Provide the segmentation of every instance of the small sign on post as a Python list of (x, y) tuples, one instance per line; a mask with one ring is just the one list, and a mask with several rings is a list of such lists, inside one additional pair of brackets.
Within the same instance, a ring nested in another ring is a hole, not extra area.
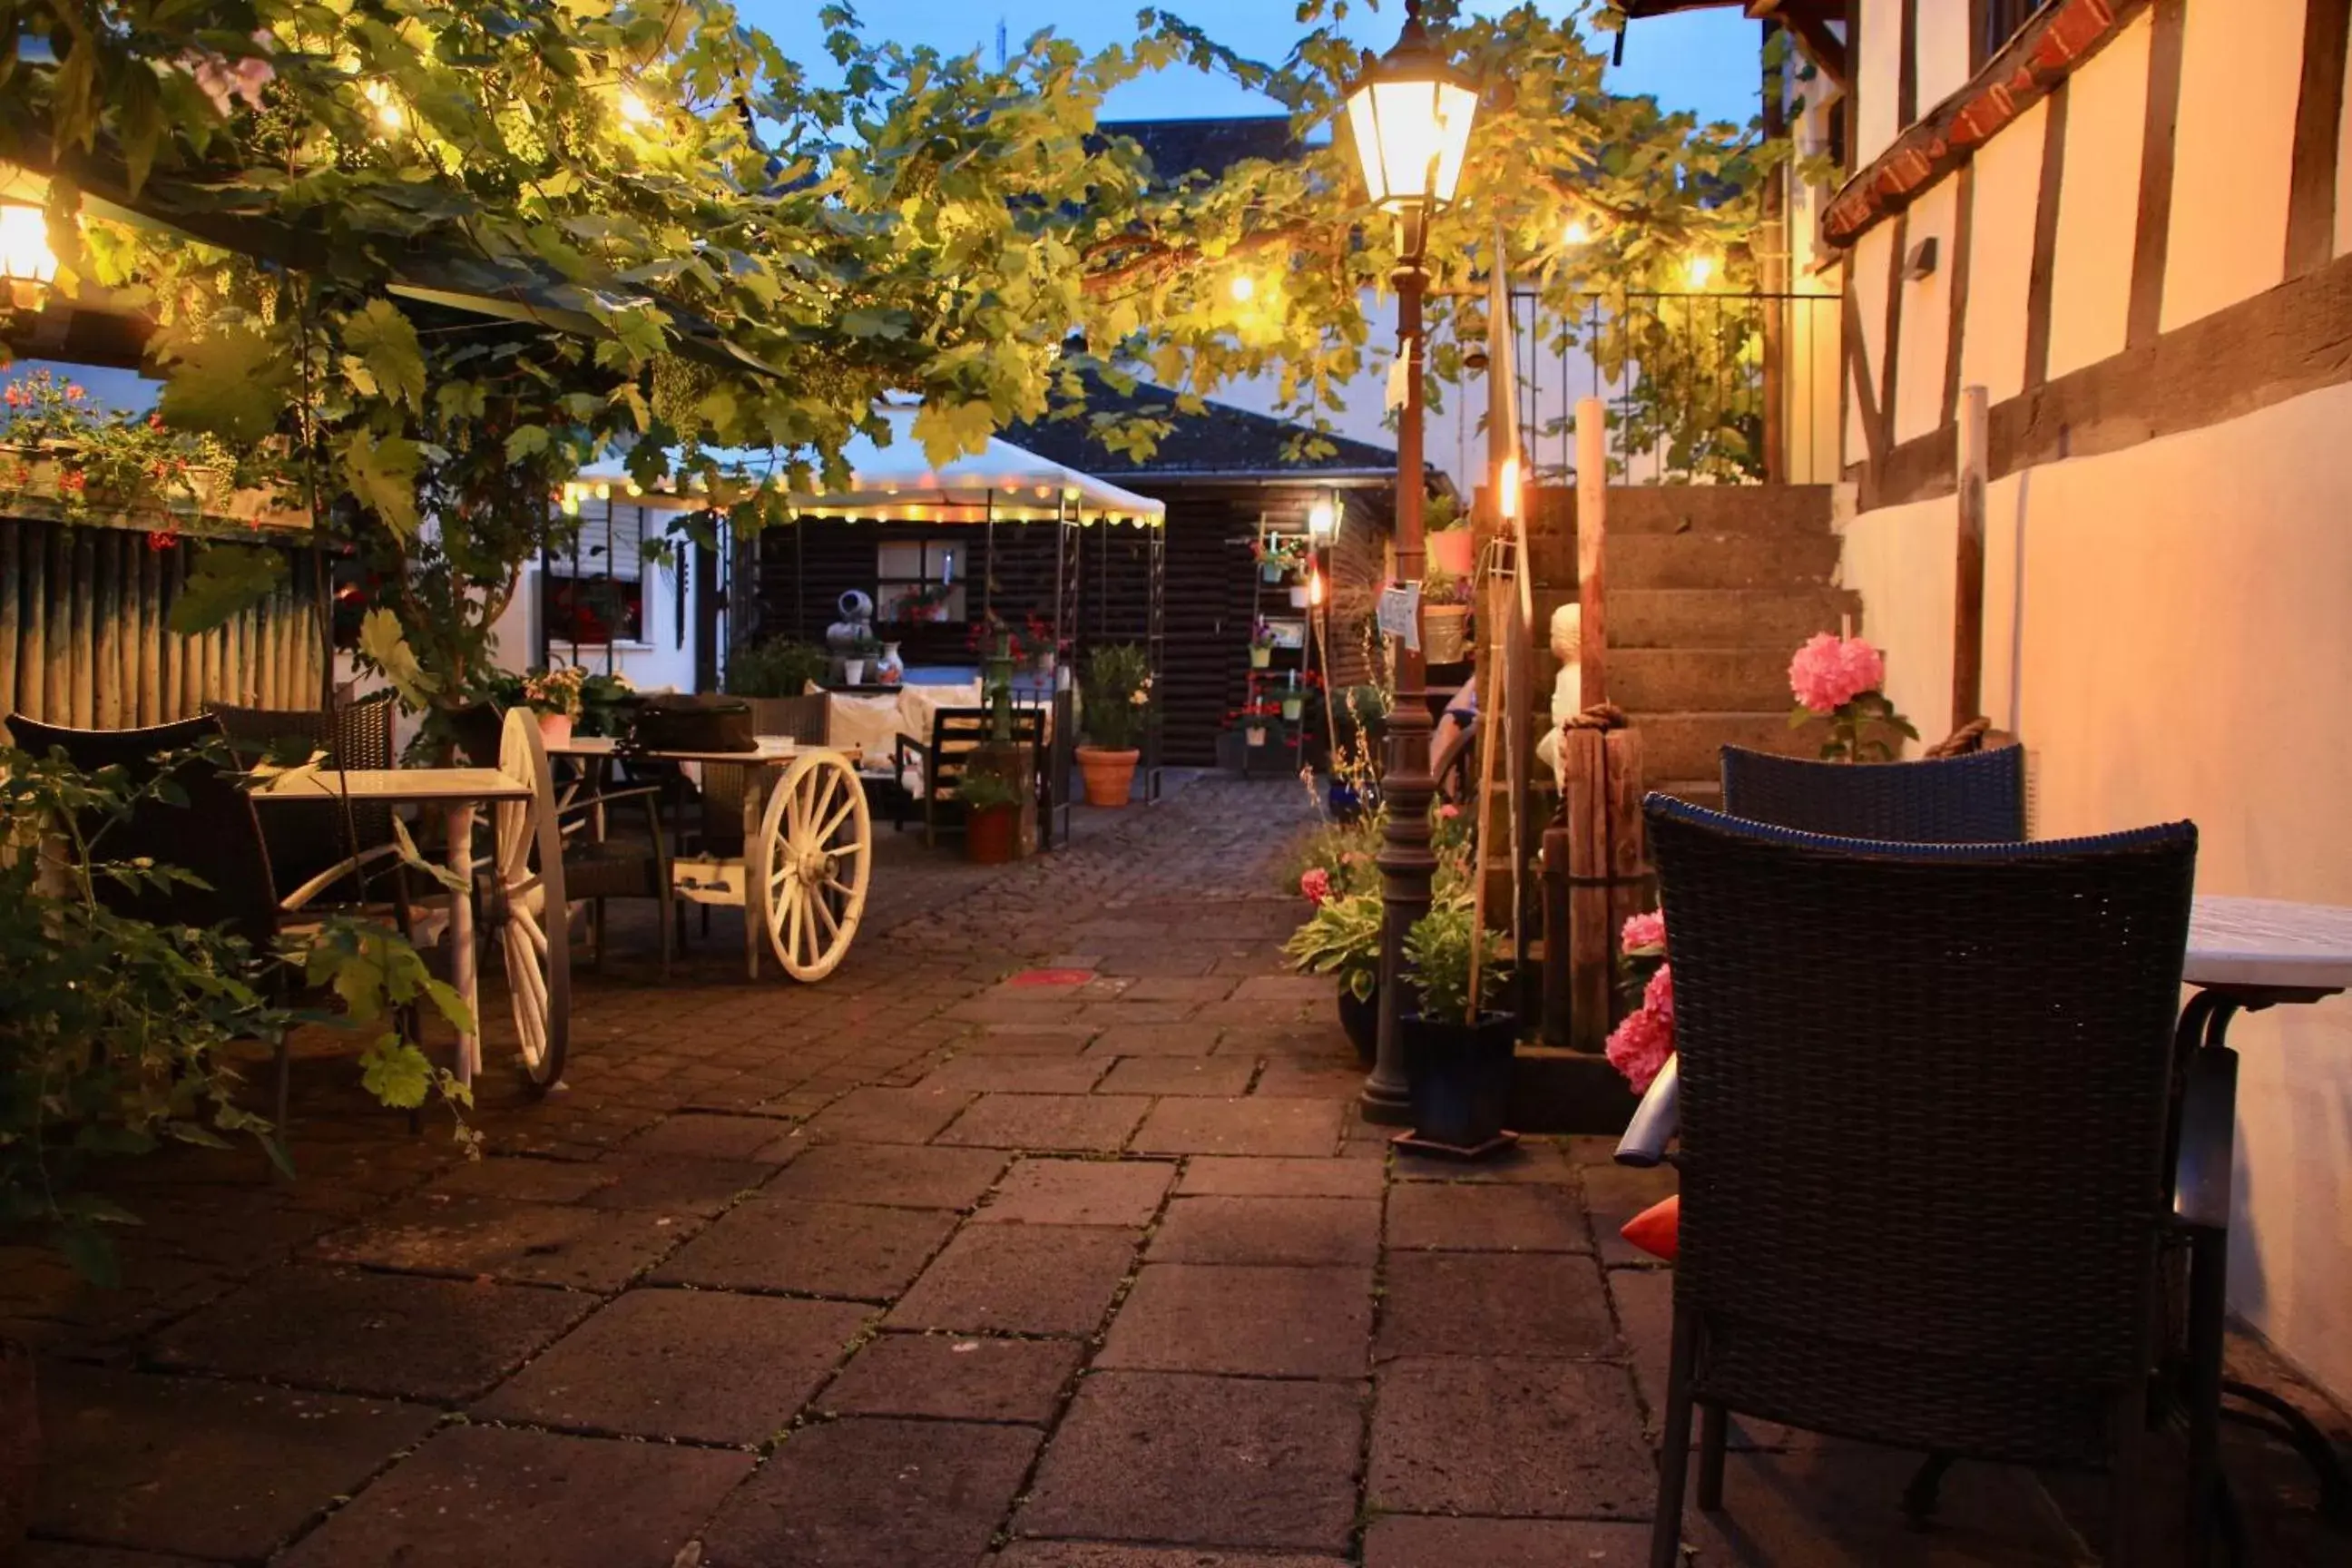
[(1379, 596), (1376, 609), (1377, 626), (1382, 636), (1402, 637), (1407, 648), (1417, 652), (1421, 649), (1418, 618), (1420, 584), (1385, 586)]

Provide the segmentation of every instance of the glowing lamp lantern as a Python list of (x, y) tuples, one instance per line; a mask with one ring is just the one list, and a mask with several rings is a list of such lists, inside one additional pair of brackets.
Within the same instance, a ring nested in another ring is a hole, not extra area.
[(0, 204), (0, 279), (5, 281), (12, 304), (22, 309), (37, 308), (58, 272), (58, 259), (49, 245), (45, 216), (40, 207), (19, 204)]
[(1505, 521), (1516, 521), (1520, 515), (1522, 485), (1521, 468), (1518, 458), (1514, 456), (1505, 459), (1500, 470), (1498, 492), (1501, 515)]
[(1325, 582), (1319, 569), (1310, 568), (1307, 582), (1307, 597), (1310, 607), (1319, 608), (1325, 601)]
[(1328, 543), (1335, 534), (1337, 524), (1337, 510), (1328, 496), (1317, 499), (1309, 509), (1307, 519), (1307, 525), (1311, 540), (1318, 546)]
[(1430, 38), (1420, 19), (1418, 0), (1408, 0), (1406, 22), (1397, 43), (1382, 57), (1368, 58), (1346, 100), (1349, 125), (1369, 195), (1375, 205), (1408, 220), (1421, 219), (1450, 204), (1454, 195), (1477, 105), (1477, 90)]

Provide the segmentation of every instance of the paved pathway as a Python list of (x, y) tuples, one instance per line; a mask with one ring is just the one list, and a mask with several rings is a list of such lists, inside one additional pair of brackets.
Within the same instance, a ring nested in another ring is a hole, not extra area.
[[(148, 1216), (120, 1293), (76, 1292), (32, 1254), (0, 1255), (0, 1328), (43, 1343), (48, 1452), (32, 1568), (168, 1568), (189, 1562), (645, 1568), (1568, 1568), (1644, 1562), (1670, 1282), (1614, 1235), (1670, 1178), (1618, 1170), (1597, 1140), (1532, 1143), (1511, 1163), (1468, 1172), (1398, 1158), (1351, 1111), (1359, 1079), (1322, 986), (1279, 973), (1276, 946), (1298, 916), (1265, 868), (1305, 807), (1295, 786), (1209, 781), (1153, 811), (1096, 818), (1069, 854), (986, 875), (891, 846), (891, 893), (846, 967), (822, 987), (743, 984), (726, 928), (665, 988), (634, 960), (583, 983), (569, 1091), (482, 1108), (489, 1157), (476, 1163), (352, 1100), (340, 1064), (311, 1064), (302, 1081), (299, 1184), (257, 1182), (252, 1157), (192, 1153), (142, 1164), (126, 1199)], [(1690, 1516), (1696, 1563), (2063, 1563), (2083, 1546), (2033, 1477), (1972, 1466), (1950, 1480), (1946, 1530), (1920, 1537), (1898, 1523), (1904, 1458), (1765, 1428), (1741, 1432), (1722, 1524)], [(2288, 1463), (2245, 1449), (2263, 1562), (2331, 1562)]]

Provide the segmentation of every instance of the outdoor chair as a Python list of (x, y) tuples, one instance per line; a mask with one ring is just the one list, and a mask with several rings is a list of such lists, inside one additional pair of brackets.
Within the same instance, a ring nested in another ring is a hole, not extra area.
[[(919, 789), (910, 785), (894, 813), (894, 831), (905, 828), (910, 803), (919, 794), (926, 847), (936, 846), (939, 829), (952, 821), (960, 824), (960, 816), (950, 815), (969, 754), (993, 736), (993, 721), (991, 710), (984, 708), (935, 710), (929, 742), (900, 733), (896, 740), (895, 768), (901, 780), (919, 779)], [(1012, 740), (1042, 753), (1048, 710), (1041, 707), (1016, 707), (1012, 712)], [(1041, 753), (1037, 765), (1046, 765)]]
[(2193, 884), (2196, 832), (2186, 823), (2069, 842), (1928, 846), (1832, 838), (1731, 818), (1653, 794), (1645, 807), (1671, 942), (1680, 1101), (1681, 1217), (1654, 1568), (1675, 1564), (1694, 1405), (1701, 1412), (1699, 1506), (1720, 1508), (1727, 1413), (1928, 1453), (1916, 1495), (1956, 1458), (2105, 1470), (2114, 1489), (2110, 1563), (2129, 1562), (2159, 1308), (2173, 1029)]
[[(387, 770), (398, 765), (394, 733), (395, 695), (388, 690), (327, 711), (313, 710), (272, 710), (214, 702), (206, 710), (217, 718), (240, 764), (248, 766), (271, 749), (298, 742), (322, 754), (321, 769)], [(373, 850), (397, 880), (405, 868), (389, 854), (394, 845), (392, 806), (385, 802), (323, 802), (279, 803), (261, 817), (262, 833), (277, 889), (281, 896), (358, 856)], [(364, 873), (351, 876), (329, 890), (343, 902), (365, 897)], [(406, 930), (405, 889), (391, 893)]]
[[(732, 858), (743, 855), (743, 800), (751, 769), (738, 763), (701, 763), (698, 844), (702, 854)], [(823, 746), (827, 741), (829, 698), (823, 692), (799, 697), (748, 699), (752, 713), (754, 733), (765, 736), (787, 736), (802, 746)]]
[[(247, 942), (267, 988), (290, 992), (298, 972), (273, 958), (278, 937), (300, 931), (307, 913), (331, 889), (353, 880), (366, 867), (397, 855), (390, 845), (355, 854), (324, 868), (282, 894), (278, 890), (263, 830), (252, 799), (235, 773), (198, 755), (176, 762), (170, 775), (186, 801), (183, 807), (154, 803), (107, 826), (100, 847), (110, 861), (148, 858), (200, 878), (203, 886), (131, 889), (102, 883), (99, 896), (115, 913), (155, 923), (223, 928)], [(207, 715), (152, 728), (106, 731), (67, 729), (10, 715), (5, 723), (20, 750), (41, 754), (58, 749), (84, 774), (118, 765), (137, 786), (157, 776), (156, 758), (226, 738), (221, 718)], [(282, 1135), (287, 1126), (290, 1083), (290, 1042), (282, 1037), (274, 1047), (274, 1123)], [(365, 911), (390, 918), (387, 911), (365, 905)]]
[(2011, 745), (1949, 757), (1886, 763), (1835, 763), (1775, 755), (1732, 746), (1721, 748), (1723, 809), (1735, 817), (1804, 831), (1887, 842), (1925, 843), (2017, 842), (2027, 837), (2025, 755), (2021, 746)]

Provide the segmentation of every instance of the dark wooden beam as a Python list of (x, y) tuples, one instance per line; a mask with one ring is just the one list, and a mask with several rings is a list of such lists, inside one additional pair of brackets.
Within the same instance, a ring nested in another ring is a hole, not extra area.
[(1907, 214), (1897, 217), (1892, 238), (1887, 268), (1885, 326), (1882, 340), (1880, 374), (1879, 415), (1885, 427), (1879, 445), (1881, 450), (1891, 448), (1897, 441), (1896, 418), (1899, 363), (1903, 323), (1902, 302), (1905, 281), (1905, 253), (1907, 244)]
[[(2294, 279), (2001, 403), (1990, 412), (1990, 477), (1996, 479), (2063, 458), (2096, 456), (2235, 418), (2352, 380), (2352, 355), (2340, 348), (2352, 341), (2352, 254)], [(1865, 510), (1953, 494), (1956, 457), (1955, 426), (1948, 425), (1873, 458), (1858, 476)]]
[(2036, 387), (2047, 380), (2051, 333), (2055, 246), (2064, 161), (2068, 95), (2063, 79), (2048, 98), (2042, 155), (2025, 323), (2024, 385)]
[(1902, 0), (1898, 42), (1898, 64), (1896, 123), (1898, 130), (1908, 127), (1918, 116), (1917, 89), (1918, 0)]
[(1973, 165), (1963, 165), (1956, 175), (1955, 216), (1948, 277), (1947, 346), (1939, 424), (1948, 425), (1955, 419), (1961, 383), (1961, 363), (1971, 266), (1973, 190)]
[(1881, 421), (1879, 396), (1871, 381), (1868, 351), (1862, 333), (1859, 309), (1850, 279), (1848, 287), (1842, 290), (1843, 337), (1852, 395), (1857, 405), (1864, 430), (1868, 464), (1874, 467), (1887, 456), (1886, 431)]
[(2176, 132), (2182, 70), (2186, 0), (2157, 0), (2151, 25), (2149, 74), (2143, 133), (2133, 266), (2127, 305), (2126, 346), (2139, 346), (2154, 341), (2160, 330), (2162, 299), (2167, 266), (2176, 151)]
[(2294, 135), (2284, 277), (2297, 277), (2325, 263), (2333, 255), (2340, 120), (2343, 108), (2347, 42), (2352, 37), (2352, 0), (2307, 0), (2302, 74)]

